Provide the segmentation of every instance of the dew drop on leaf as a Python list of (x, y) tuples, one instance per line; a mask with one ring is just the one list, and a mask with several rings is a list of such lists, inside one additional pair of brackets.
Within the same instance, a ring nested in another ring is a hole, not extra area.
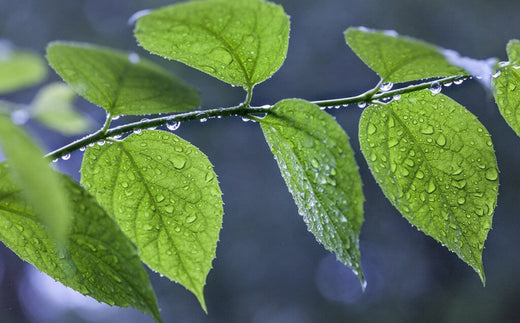
[(67, 154), (63, 156), (60, 158), (63, 160), (69, 160), (71, 156), (70, 154)]
[(436, 186), (432, 178), (429, 182), (428, 187), (427, 189), (428, 193), (432, 193), (436, 190)]
[(369, 132), (367, 133), (371, 135), (374, 134), (377, 130), (377, 129), (375, 125), (371, 124), (369, 124), (367, 131)]
[(433, 134), (434, 132), (434, 128), (430, 125), (425, 125), (425, 126), (421, 128), (421, 133), (426, 134)]
[(485, 176), (487, 180), (493, 181), (497, 180), (498, 176), (498, 173), (496, 169), (494, 168), (489, 168), (486, 172)]

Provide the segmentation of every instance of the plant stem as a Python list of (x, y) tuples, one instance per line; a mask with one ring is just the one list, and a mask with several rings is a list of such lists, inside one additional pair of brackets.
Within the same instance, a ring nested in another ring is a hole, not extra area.
[[(193, 120), (203, 120), (218, 117), (238, 116), (243, 117), (249, 117), (256, 120), (255, 114), (269, 114), (273, 106), (269, 105), (258, 107), (252, 107), (249, 105), (252, 97), (252, 89), (247, 94), (245, 101), (238, 106), (194, 111), (130, 123), (109, 129), (110, 124), (112, 120), (112, 116), (108, 115), (105, 123), (102, 129), (49, 153), (45, 157), (56, 159), (96, 142), (119, 135), (130, 132), (160, 126), (177, 122), (183, 122)], [(351, 104), (368, 103), (387, 98), (393, 98), (394, 96), (429, 88), (433, 85), (437, 83), (441, 85), (455, 81), (468, 79), (471, 76), (451, 76), (405, 87), (385, 92), (380, 92), (381, 81), (372, 89), (359, 95), (345, 98), (316, 101), (311, 102), (321, 107), (331, 107)]]

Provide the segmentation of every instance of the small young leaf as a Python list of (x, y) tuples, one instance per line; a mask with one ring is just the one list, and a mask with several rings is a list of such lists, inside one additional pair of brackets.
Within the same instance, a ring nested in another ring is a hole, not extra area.
[(4, 163), (0, 163), (0, 239), (22, 259), (27, 261), (46, 274), (85, 295), (89, 295), (99, 301), (123, 307), (132, 306), (149, 314), (159, 322), (161, 321), (154, 293), (145, 271), (131, 243), (116, 224), (86, 191), (69, 177), (62, 175), (58, 178), (66, 189), (66, 195), (74, 209), (69, 234), (61, 247), (50, 237), (45, 225), (35, 214), (35, 209), (26, 204), (20, 192), (21, 188), (8, 177), (8, 166)]
[(441, 49), (425, 42), (411, 38), (400, 36), (392, 31), (382, 31), (372, 30), (362, 28), (349, 28), (345, 33), (345, 39), (352, 50), (357, 54), (359, 58), (380, 76), (384, 82), (399, 83), (429, 78), (463, 75), (468, 74), (463, 70), (450, 64), (441, 52)]
[(503, 117), (519, 137), (520, 135), (520, 94), (518, 91), (520, 88), (520, 41), (516, 40), (511, 40), (507, 46), (507, 50), (510, 62), (501, 64), (492, 78), (492, 86), (493, 92), (496, 102)]
[(47, 48), (47, 59), (56, 72), (80, 95), (91, 102), (103, 108), (113, 115), (138, 115), (158, 113), (180, 112), (196, 108), (199, 104), (199, 98), (196, 92), (173, 76), (167, 73), (158, 66), (138, 57), (137, 54), (129, 54), (111, 49), (88, 44), (61, 42), (53, 42)]
[(65, 135), (72, 135), (86, 132), (91, 128), (92, 124), (91, 120), (86, 117), (81, 115), (74, 110), (72, 104), (76, 94), (66, 84), (60, 83), (51, 83), (40, 90), (34, 99), (32, 103), (33, 108), (32, 113), (37, 120), (43, 124)]
[(335, 252), (340, 261), (352, 268), (364, 286), (364, 279), (360, 264), (359, 241), (358, 237), (363, 219), (363, 200), (362, 185), (354, 155), (347, 135), (331, 116), (320, 110), (318, 106), (302, 100), (290, 99), (277, 103), (270, 114), (262, 120), (261, 125), (266, 139), (277, 161), (283, 177), (309, 229), (328, 250)]
[(174, 5), (156, 10), (138, 20), (135, 31), (135, 35), (139, 43), (150, 52), (178, 61), (207, 73), (225, 82), (249, 89), (268, 78), (280, 68), (285, 59), (287, 51), (290, 25), (288, 16), (284, 12), (282, 7), (265, 1), (251, 0), (210, 0), (208, 1), (193, 1)]
[(37, 84), (43, 80), (47, 73), (47, 68), (44, 60), (39, 56), (30, 52), (25, 51), (13, 50), (7, 45), (0, 44), (0, 94), (2, 94), (14, 91)]
[(442, 94), (433, 95), (429, 90), (414, 93), (404, 94), (400, 100), (381, 106), (371, 106), (364, 111), (360, 121), (359, 134), (361, 149), (376, 180), (389, 200), (409, 222), (453, 251), (464, 261), (474, 268), (484, 283), (485, 279), (482, 263), (482, 252), (487, 234), (491, 226), (498, 193), (498, 170), (492, 143), (489, 134), (476, 117), (460, 105)]
[(215, 257), (218, 237), (222, 222), (223, 204), (217, 178), (207, 157), (194, 146), (174, 135), (163, 131), (144, 131), (139, 134), (133, 134), (122, 141), (118, 141), (102, 146), (88, 147), (81, 170), (83, 183), (105, 209), (116, 218), (122, 229), (137, 247), (141, 259), (151, 268), (180, 283), (196, 295), (204, 310), (206, 310), (203, 294), (203, 289), (212, 261)]
[(40, 150), (25, 134), (20, 128), (13, 124), (8, 116), (0, 114), (0, 147), (7, 158), (10, 167), (9, 172), (12, 179), (22, 190), (23, 194), (30, 204), (35, 208), (37, 215), (41, 217), (47, 226), (50, 234), (58, 241), (63, 240), (68, 232), (68, 227), (72, 216), (69, 203), (65, 196), (65, 190), (56, 173), (51, 169)]

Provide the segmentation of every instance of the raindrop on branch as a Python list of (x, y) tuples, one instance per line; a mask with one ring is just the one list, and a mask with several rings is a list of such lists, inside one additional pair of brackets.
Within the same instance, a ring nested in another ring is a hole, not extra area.
[(380, 89), (382, 92), (386, 92), (391, 90), (393, 86), (393, 83), (391, 82), (387, 82), (389, 83), (383, 83), (380, 88)]
[(442, 87), (439, 82), (435, 82), (431, 84), (430, 89), (431, 93), (434, 95), (441, 93)]
[(171, 131), (175, 131), (176, 130), (180, 127), (180, 122), (172, 122), (174, 123), (170, 123), (166, 124), (167, 129)]

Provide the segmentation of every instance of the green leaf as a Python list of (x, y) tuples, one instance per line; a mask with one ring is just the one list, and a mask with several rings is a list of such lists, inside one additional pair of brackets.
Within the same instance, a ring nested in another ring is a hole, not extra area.
[(290, 24), (288, 16), (284, 12), (282, 7), (265, 1), (249, 0), (211, 0), (207, 1), (194, 1), (176, 4), (156, 10), (138, 20), (135, 31), (135, 35), (140, 45), (151, 52), (180, 62), (209, 74), (225, 82), (250, 90), (254, 85), (267, 79), (280, 68), (284, 61), (287, 53)]
[(260, 121), (266, 139), (277, 161), (283, 177), (309, 229), (326, 248), (335, 253), (340, 261), (352, 268), (364, 286), (364, 279), (360, 264), (359, 235), (363, 219), (363, 200), (362, 185), (354, 155), (347, 135), (331, 116), (320, 110), (318, 106), (302, 100), (290, 99), (277, 103), (270, 114)]
[(520, 95), (518, 91), (520, 88), (520, 41), (516, 40), (511, 40), (507, 46), (507, 50), (510, 62), (500, 63), (497, 71), (492, 78), (492, 89), (496, 102), (503, 117), (519, 137), (520, 135)]
[(381, 77), (384, 82), (400, 83), (428, 78), (466, 75), (467, 73), (463, 70), (450, 64), (442, 53), (442, 49), (422, 41), (411, 38), (397, 35), (394, 31), (379, 31), (361, 27), (357, 28), (349, 28), (345, 33), (345, 38), (349, 46), (360, 58), (365, 63)]
[(71, 233), (67, 238), (64, 248), (57, 246), (40, 219), (35, 214), (34, 208), (26, 204), (20, 192), (21, 188), (9, 179), (8, 165), (0, 163), (0, 239), (22, 259), (29, 262), (41, 271), (64, 284), (99, 301), (123, 307), (132, 306), (153, 316), (157, 321), (161, 321), (154, 293), (145, 271), (131, 243), (116, 224), (86, 191), (69, 177), (60, 174), (59, 180), (66, 188), (66, 195), (74, 209), (71, 225)]
[(88, 44), (61, 42), (53, 42), (47, 48), (47, 59), (56, 72), (81, 96), (93, 103), (103, 108), (112, 115), (137, 115), (186, 111), (199, 106), (199, 97), (195, 91), (156, 65), (146, 60), (139, 58), (136, 53), (129, 54), (111, 49)]
[(73, 108), (73, 104), (76, 94), (65, 84), (56, 82), (48, 85), (40, 90), (34, 99), (32, 104), (33, 108), (32, 113), (39, 122), (65, 135), (71, 135), (83, 133), (87, 131), (92, 127), (92, 123), (90, 119), (77, 113)]
[(460, 105), (442, 94), (434, 95), (427, 89), (416, 93), (403, 94), (401, 99), (386, 105), (371, 106), (364, 111), (360, 121), (359, 136), (362, 151), (373, 174), (386, 196), (409, 222), (453, 251), (464, 261), (474, 268), (484, 283), (485, 279), (482, 263), (482, 252), (487, 235), (492, 223), (492, 216), (496, 205), (498, 190), (498, 171), (493, 146), (488, 132), (475, 116)]
[(70, 206), (65, 196), (65, 190), (56, 173), (51, 169), (40, 150), (25, 134), (20, 128), (13, 124), (8, 116), (0, 114), (0, 145), (10, 165), (10, 175), (12, 179), (22, 190), (25, 197), (28, 201), (36, 210), (37, 215), (43, 219), (47, 226), (50, 234), (58, 241), (63, 240), (68, 232), (68, 227), (72, 216)]
[(82, 182), (106, 210), (116, 218), (122, 229), (137, 246), (141, 259), (152, 269), (180, 283), (195, 294), (204, 310), (206, 310), (203, 294), (203, 289), (212, 261), (215, 257), (218, 237), (222, 222), (223, 204), (217, 178), (207, 157), (194, 146), (174, 135), (163, 131), (144, 131), (139, 134), (133, 134), (122, 141), (118, 141), (102, 146), (88, 147), (81, 170)]
[(11, 48), (0, 43), (0, 94), (2, 94), (14, 91), (37, 84), (43, 80), (47, 73), (47, 68), (44, 60), (38, 55), (27, 51), (13, 50)]

